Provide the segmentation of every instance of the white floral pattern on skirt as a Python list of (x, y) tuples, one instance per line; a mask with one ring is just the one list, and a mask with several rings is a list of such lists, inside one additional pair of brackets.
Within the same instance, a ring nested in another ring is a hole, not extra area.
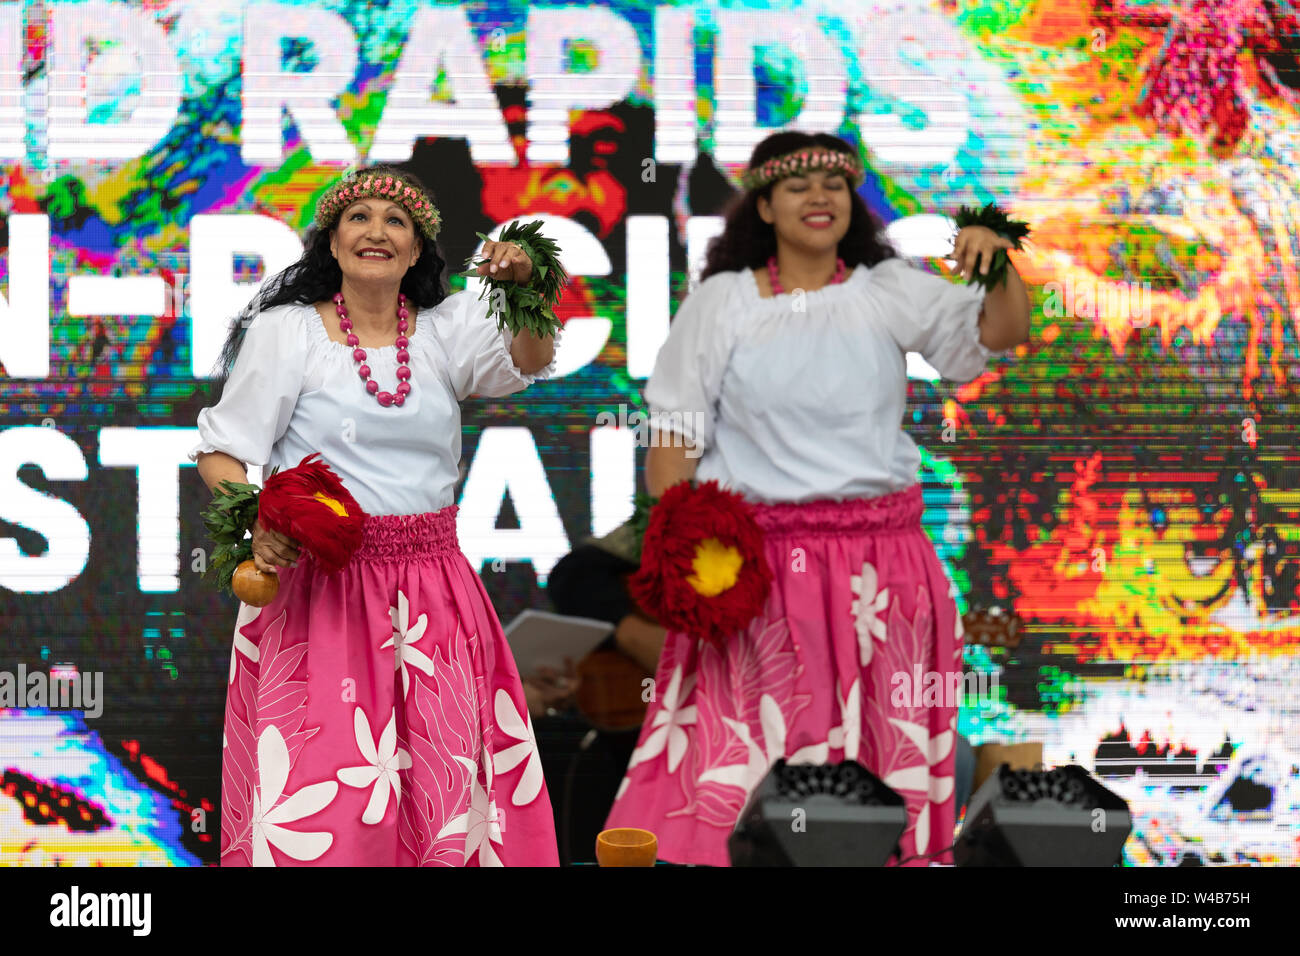
[(652, 703), (606, 826), (646, 828), (657, 835), (660, 858), (681, 863), (728, 865), (726, 842), (750, 794), (780, 757), (795, 764), (857, 760), (905, 798), (909, 820), (900, 844), (903, 859), (934, 853), (916, 864), (950, 860), (954, 817), (955, 705), (891, 693), (897, 674), (936, 673), (945, 688), (962, 668), (962, 631), (946, 574), (920, 524), (922, 502), (919, 485), (878, 499), (755, 507), (775, 580), (765, 610), (721, 650), (679, 632), (669, 632), (656, 676), (657, 698)]
[(277, 599), (259, 611), (241, 604), (232, 654), (223, 744), (222, 865), (556, 865), (558, 861), (552, 813), (523, 692), (505, 637), (480, 580), (455, 544), (455, 507), (424, 515), (370, 517), (363, 546), (344, 570), (328, 576), (306, 555), (294, 569), (283, 569)]

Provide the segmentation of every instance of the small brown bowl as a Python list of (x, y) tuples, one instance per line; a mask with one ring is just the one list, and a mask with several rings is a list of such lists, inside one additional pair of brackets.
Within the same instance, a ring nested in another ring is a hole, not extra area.
[(634, 828), (617, 828), (604, 831), (598, 834), (596, 842), (596, 854), (599, 865), (603, 867), (636, 866), (647, 867), (655, 865), (657, 850), (657, 839), (651, 831)]

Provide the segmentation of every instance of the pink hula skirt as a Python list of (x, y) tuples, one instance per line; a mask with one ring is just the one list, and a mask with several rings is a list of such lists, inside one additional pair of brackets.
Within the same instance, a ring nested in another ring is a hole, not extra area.
[[(941, 688), (953, 687), (949, 674), (961, 671), (962, 631), (947, 575), (921, 525), (922, 491), (916, 484), (904, 491), (869, 499), (755, 506), (775, 582), (764, 610), (721, 651), (678, 631), (668, 634), (655, 679), (656, 692), (606, 826), (644, 828), (657, 834), (660, 859), (680, 863), (728, 866), (727, 840), (749, 795), (779, 757), (796, 764), (857, 760), (906, 799), (909, 823), (900, 842), (903, 858), (946, 850), (953, 842), (956, 705), (912, 686), (929, 671), (941, 675)], [(914, 862), (951, 862), (950, 852)]]
[(404, 516), (371, 516), (365, 523), (363, 544), (343, 570), (327, 575), (304, 550), (296, 568), (280, 570), (281, 587), (274, 601), (260, 609), (241, 604), (234, 637), (223, 740), (221, 865), (421, 866), (426, 865), (558, 865), (552, 811), (520, 681), (504, 635), (481, 581), (457, 545), (454, 505), (436, 512)]

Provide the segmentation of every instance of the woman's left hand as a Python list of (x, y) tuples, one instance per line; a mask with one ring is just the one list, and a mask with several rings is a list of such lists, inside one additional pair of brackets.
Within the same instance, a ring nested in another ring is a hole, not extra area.
[(489, 241), (484, 244), (481, 255), (487, 260), (477, 267), (478, 274), (500, 281), (513, 281), (519, 283), (526, 283), (531, 279), (533, 268), (531, 260), (517, 244)]
[(973, 225), (961, 229), (955, 238), (952, 256), (956, 261), (963, 279), (969, 281), (974, 273), (975, 268), (979, 267), (981, 274), (987, 274), (993, 260), (994, 253), (999, 249), (1008, 250), (1014, 248), (1011, 241), (997, 234), (987, 227)]

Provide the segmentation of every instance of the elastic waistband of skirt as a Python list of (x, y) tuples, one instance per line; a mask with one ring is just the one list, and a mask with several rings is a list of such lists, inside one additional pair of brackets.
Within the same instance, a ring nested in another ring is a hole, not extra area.
[(362, 543), (353, 556), (353, 561), (366, 562), (432, 557), (459, 552), (456, 524), (458, 506), (452, 505), (436, 511), (409, 515), (368, 515), (364, 521)]
[(841, 500), (819, 500), (802, 503), (754, 504), (755, 519), (768, 537), (796, 534), (849, 534), (920, 529), (924, 503), (921, 486), (917, 484), (904, 490), (876, 497)]

